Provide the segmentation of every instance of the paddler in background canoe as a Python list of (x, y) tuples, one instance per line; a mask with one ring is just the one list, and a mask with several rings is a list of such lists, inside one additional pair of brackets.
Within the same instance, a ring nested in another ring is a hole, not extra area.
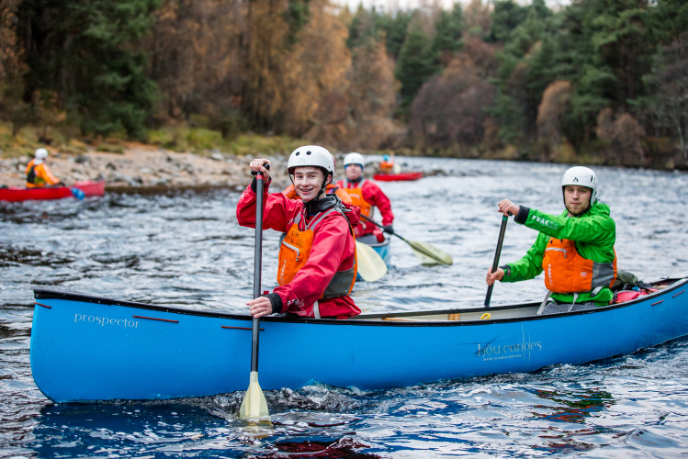
[[(336, 184), (349, 195), (353, 204), (361, 209), (361, 214), (372, 219), (375, 207), (379, 208), (382, 218), (382, 223), (384, 231), (390, 234), (394, 233), (393, 226), (394, 216), (392, 212), (391, 202), (374, 181), (363, 179), (364, 159), (360, 153), (349, 153), (344, 160), (344, 166), (347, 180), (341, 180)], [(356, 233), (356, 237), (374, 234), (379, 242), (385, 241), (381, 230), (371, 222), (363, 220), (359, 223)]]
[(536, 241), (520, 261), (500, 266), (494, 274), (491, 268), (487, 270), (487, 284), (491, 285), (497, 280), (504, 282), (515, 282), (532, 279), (545, 270), (545, 286), (549, 292), (539, 313), (550, 313), (582, 310), (610, 304), (614, 295), (610, 288), (617, 277), (617, 260), (614, 247), (616, 234), (615, 222), (610, 216), (610, 207), (598, 201), (598, 181), (594, 171), (585, 167), (573, 167), (566, 171), (561, 182), (563, 198), (566, 209), (559, 215), (550, 215), (531, 208), (517, 205), (506, 199), (499, 203), (499, 212), (506, 216), (513, 214), (516, 222), (539, 232)]
[[(343, 202), (348, 204), (352, 204), (351, 199), (347, 193), (333, 183), (328, 183), (326, 189), (326, 194), (336, 194)], [(292, 182), (282, 193), (290, 199), (300, 199), (293, 183)], [(336, 160), (333, 154), (332, 156), (333, 162), (336, 171)]]
[(28, 164), (26, 170), (26, 188), (49, 187), (64, 186), (59, 179), (54, 176), (49, 169), (46, 163), (46, 159), (48, 156), (48, 151), (44, 148), (40, 148), (35, 151), (35, 157)]
[(391, 157), (387, 154), (383, 155), (383, 159), (379, 167), (382, 174), (390, 174), (393, 172), (394, 166), (394, 157), (393, 152)]
[[(353, 234), (359, 219), (359, 208), (344, 203), (335, 195), (326, 195), (326, 185), (334, 179), (335, 167), (331, 154), (324, 148), (312, 145), (298, 148), (290, 155), (287, 168), (300, 200), (291, 200), (281, 193), (268, 194), (270, 179), (269, 170), (264, 167), (271, 162), (265, 159), (254, 159), (250, 164), (251, 170), (263, 173), (265, 184), (265, 205), (263, 226), (287, 234), (280, 245), (277, 281), (279, 285), (273, 292), (248, 302), (250, 314), (257, 318), (274, 313), (290, 313), (300, 317), (345, 319), (361, 314), (350, 295), (357, 275), (356, 244)], [(244, 191), (237, 206), (237, 218), (240, 226), (255, 227), (256, 184), (254, 179), (250, 186)]]

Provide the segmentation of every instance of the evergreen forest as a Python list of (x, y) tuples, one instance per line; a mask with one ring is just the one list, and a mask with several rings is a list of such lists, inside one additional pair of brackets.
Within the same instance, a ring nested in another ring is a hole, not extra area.
[(157, 143), (169, 149), (214, 148), (246, 134), (292, 138), (320, 144), (338, 151), (393, 151), (403, 154), (566, 162), (684, 169), (688, 163), (688, 2), (684, 0), (576, 0), (554, 11), (542, 0), (527, 3), (502, 0), (456, 3), (450, 11), (429, 4), (414, 10), (363, 8), (353, 11), (327, 0), (0, 0), (0, 124), (0, 149), (29, 148), (21, 133), (29, 127), (37, 132), (37, 142), (68, 150), (74, 139), (118, 139)]

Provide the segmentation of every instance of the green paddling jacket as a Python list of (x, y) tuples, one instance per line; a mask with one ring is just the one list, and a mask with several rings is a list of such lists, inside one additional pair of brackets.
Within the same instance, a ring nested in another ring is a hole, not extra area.
[[(581, 216), (575, 217), (569, 217), (566, 210), (558, 216), (548, 214), (521, 206), (515, 221), (539, 232), (538, 236), (535, 242), (522, 259), (517, 262), (506, 265), (505, 274), (502, 282), (515, 282), (532, 279), (543, 271), (543, 259), (546, 247), (550, 238), (563, 239), (574, 241), (578, 253), (584, 258), (600, 263), (612, 263), (615, 257), (614, 248), (616, 233), (615, 222), (610, 216), (610, 208), (606, 205), (598, 202), (587, 212)], [(608, 305), (613, 298), (613, 292), (606, 286), (600, 290), (597, 295), (593, 297), (591, 292), (580, 293), (575, 302), (579, 303), (593, 301), (599, 306)], [(574, 302), (574, 294), (552, 293), (551, 297), (558, 302), (569, 303)]]

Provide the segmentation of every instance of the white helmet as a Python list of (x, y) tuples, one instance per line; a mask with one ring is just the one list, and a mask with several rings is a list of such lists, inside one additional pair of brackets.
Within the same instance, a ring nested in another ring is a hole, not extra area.
[(568, 185), (574, 185), (583, 186), (591, 189), (592, 191), (590, 201), (590, 208), (597, 202), (598, 181), (594, 171), (586, 167), (578, 166), (571, 168), (566, 171), (562, 178), (561, 186), (563, 191), (564, 187)]
[(305, 167), (309, 166), (314, 167), (319, 167), (325, 169), (330, 174), (334, 176), (335, 168), (333, 157), (331, 153), (326, 149), (322, 147), (313, 145), (309, 145), (298, 148), (292, 152), (289, 158), (287, 167), (289, 174), (293, 174), (293, 170), (297, 167)]
[(354, 152), (347, 154), (344, 159), (344, 165), (345, 169), (348, 165), (352, 164), (356, 164), (363, 168), (365, 162), (363, 156), (359, 153)]
[(41, 164), (45, 158), (49, 155), (49, 152), (44, 148), (38, 148), (35, 152), (35, 159), (34, 163), (37, 164)]

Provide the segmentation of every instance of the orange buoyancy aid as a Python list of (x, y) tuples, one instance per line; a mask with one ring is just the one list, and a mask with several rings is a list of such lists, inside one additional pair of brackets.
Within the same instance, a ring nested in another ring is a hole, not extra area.
[(542, 266), (545, 273), (545, 286), (552, 293), (579, 293), (592, 291), (596, 294), (595, 290), (599, 290), (605, 287), (611, 287), (617, 276), (617, 259), (615, 250), (614, 259), (612, 263), (599, 263), (582, 257), (576, 249), (574, 241), (563, 239), (562, 240), (551, 238), (546, 246)]
[(365, 180), (362, 180), (358, 186), (354, 188), (345, 187), (341, 189), (347, 193), (351, 199), (351, 204), (352, 204), (360, 208), (362, 214), (369, 218), (373, 218), (373, 206), (364, 199), (363, 196), (362, 191)]
[[(296, 274), (308, 261), (313, 244), (315, 227), (328, 215), (333, 212), (338, 212), (345, 218), (344, 213), (336, 207), (320, 213), (313, 217), (310, 224), (306, 225), (304, 232), (299, 229), (301, 214), (297, 215), (292, 226), (281, 243), (278, 258), (278, 264), (277, 281), (280, 286), (290, 283)], [(354, 287), (357, 275), (357, 258), (354, 253), (354, 263), (352, 267), (346, 270), (336, 272), (320, 299), (329, 299), (349, 295)], [(354, 232), (349, 223), (350, 231), (353, 237)]]
[(54, 177), (45, 164), (46, 163), (35, 164), (35, 160), (31, 160), (28, 164), (26, 170), (26, 187), (29, 188), (44, 187), (48, 185), (54, 185), (60, 182), (58, 179)]

